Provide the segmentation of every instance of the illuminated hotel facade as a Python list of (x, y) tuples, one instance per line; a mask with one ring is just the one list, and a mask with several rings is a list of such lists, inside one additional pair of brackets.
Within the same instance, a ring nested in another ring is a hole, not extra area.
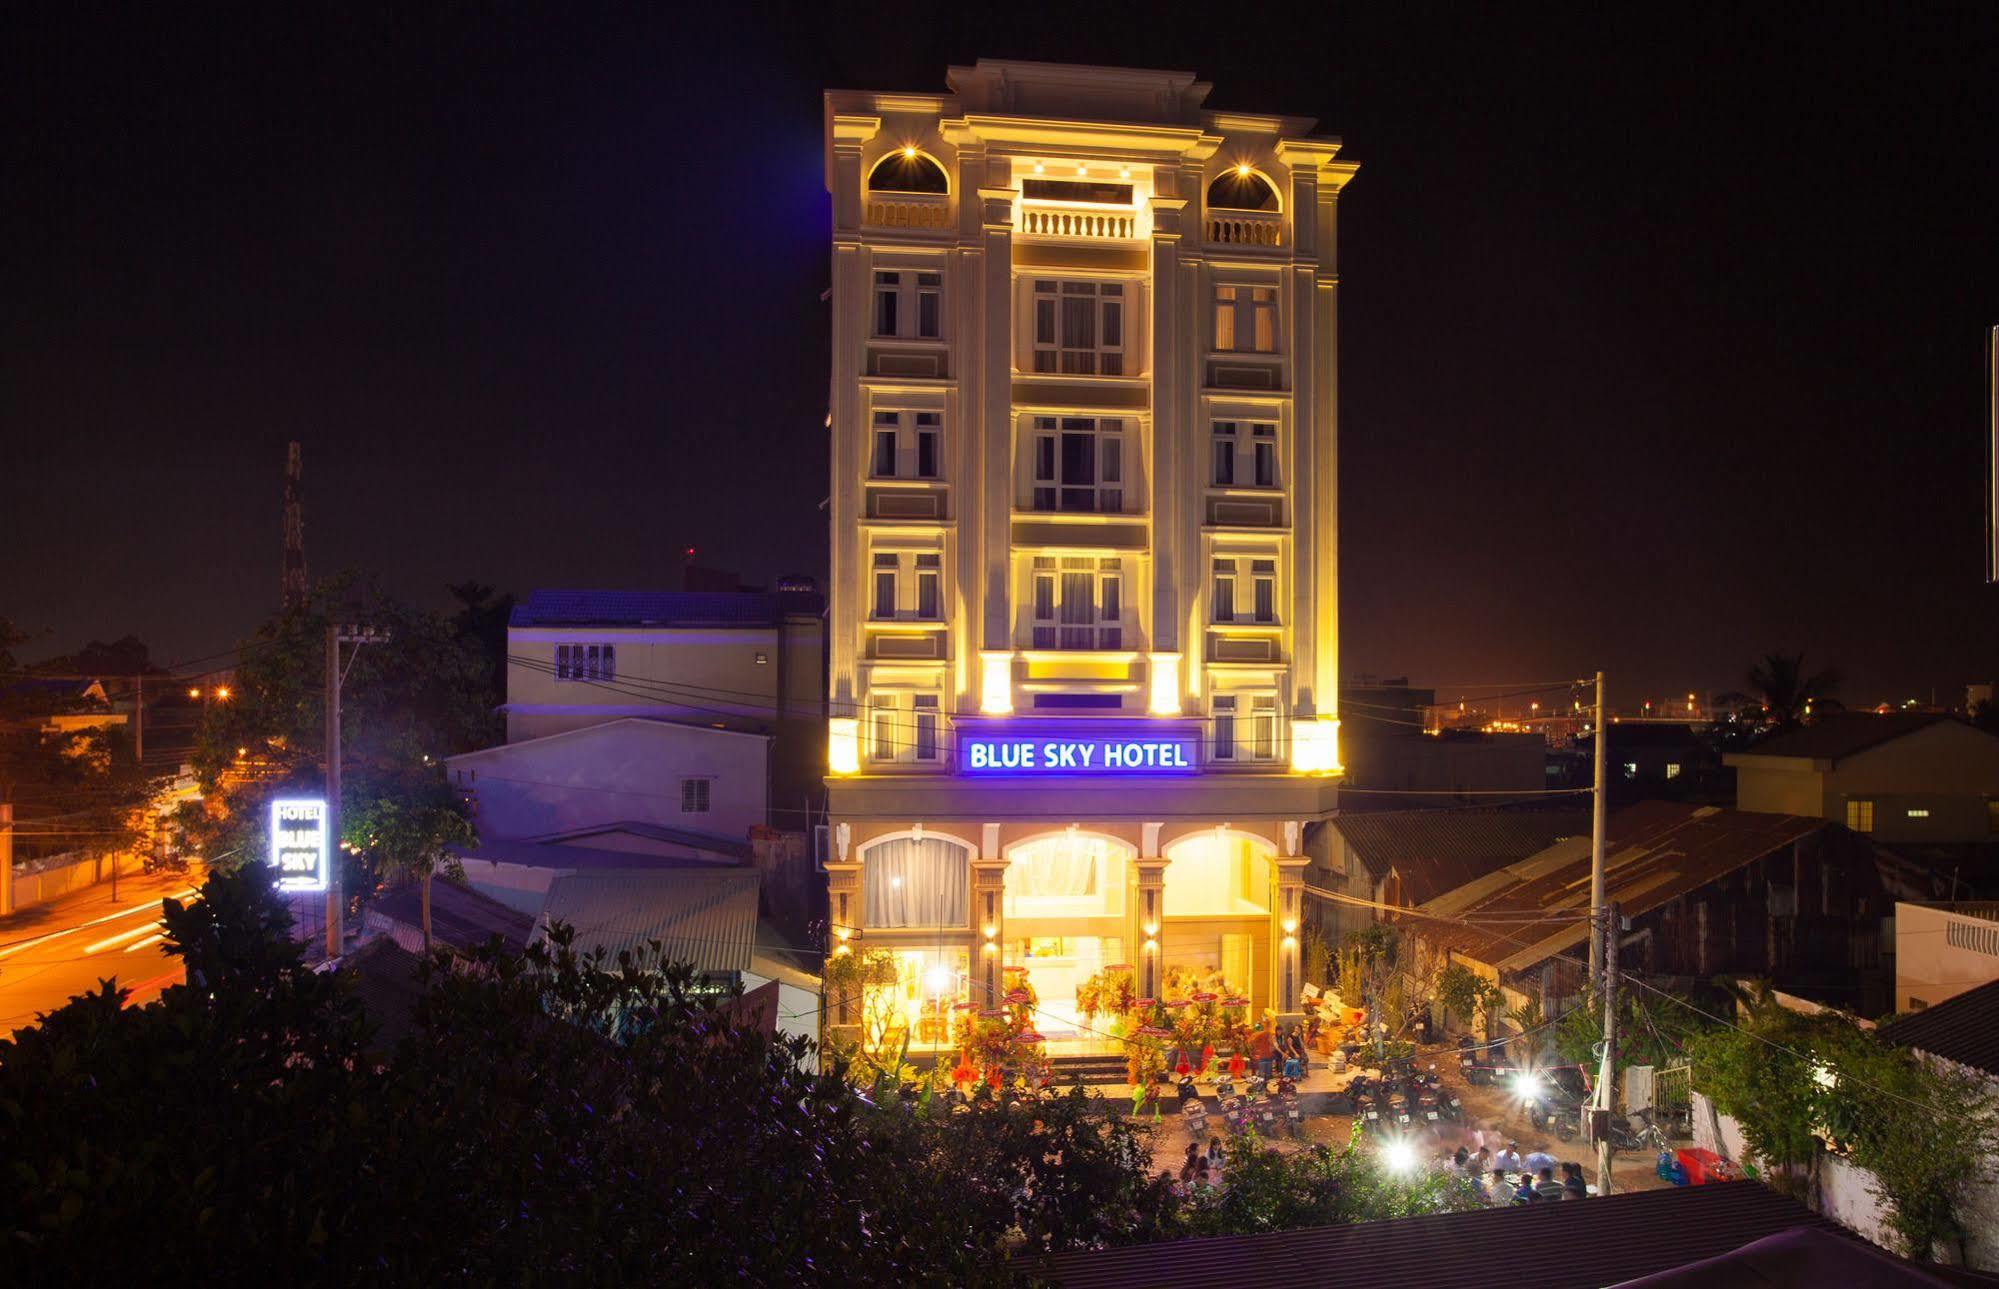
[(947, 73), (948, 94), (836, 91), (825, 95), (825, 168), (833, 210), (828, 788), (829, 923), (836, 953), (881, 946), (894, 951), (900, 979), (890, 999), (828, 998), (833, 1024), (888, 1014), (919, 1048), (944, 1036), (954, 1004), (989, 1005), (1023, 977), (1038, 994), (1041, 1031), (1058, 1044), (1102, 1037), (1075, 1008), (1075, 986), (1110, 965), (1130, 964), (1139, 994), (1164, 1000), (1203, 987), (1249, 998), (1257, 1013), (1297, 1010), (1304, 835), (1336, 806), (1337, 746), (1336, 204), (1355, 168), (1309, 119), (1211, 111), (1193, 74), (984, 61)]

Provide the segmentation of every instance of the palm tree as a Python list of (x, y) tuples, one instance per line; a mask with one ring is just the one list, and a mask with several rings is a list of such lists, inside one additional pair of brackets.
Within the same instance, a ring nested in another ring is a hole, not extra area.
[(1771, 729), (1791, 728), (1803, 723), (1809, 716), (1842, 709), (1835, 695), (1842, 677), (1835, 669), (1806, 674), (1803, 651), (1792, 656), (1772, 651), (1754, 665), (1746, 672), (1747, 691), (1724, 694), (1721, 701), (1739, 704), (1744, 716)]

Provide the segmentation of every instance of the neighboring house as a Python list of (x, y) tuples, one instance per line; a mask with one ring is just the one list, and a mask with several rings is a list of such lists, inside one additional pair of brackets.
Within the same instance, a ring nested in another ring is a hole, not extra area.
[(1999, 903), (1975, 902), (1924, 904), (1902, 902), (1895, 905), (1895, 987), (1893, 1010), (1913, 1012), (1931, 1007), (1999, 978)]
[(1843, 713), (1824, 716), (1803, 728), (1771, 737), (1724, 758), (1737, 772), (1738, 808), (1746, 811), (1813, 816), (1839, 823), (1889, 846), (1987, 845), (1999, 841), (1999, 738), (1943, 713)]
[(1639, 790), (1652, 789), (1668, 784), (1680, 786), (1717, 768), (1716, 754), (1706, 738), (1692, 726), (1677, 722), (1639, 721), (1613, 721), (1607, 739), (1609, 756), (1608, 777), (1615, 782), (1638, 786)]
[(537, 838), (633, 822), (695, 832), (746, 844), (751, 829), (767, 822), (767, 754), (771, 736), (627, 715), (449, 758), (445, 762), (451, 781), (472, 799), (479, 836), (489, 840)]
[(716, 985), (744, 990), (736, 1011), (771, 1029), (817, 1041), (821, 982), (818, 976), (802, 967), (798, 956), (759, 915), (759, 876), (753, 869), (683, 869), (580, 871), (558, 877), (550, 888), (534, 932), (544, 936), (552, 923), (562, 922), (574, 931), (574, 947), (585, 953), (601, 950), (612, 963), (621, 951), (646, 956), (656, 941), (662, 959), (689, 963)]
[(1590, 818), (1586, 810), (1494, 808), (1342, 813), (1307, 840), (1314, 862), (1308, 873), (1307, 896), (1317, 924), (1329, 932), (1328, 938), (1382, 919), (1380, 911), (1362, 906), (1361, 901), (1409, 909), (1545, 849), (1562, 838), (1589, 834)]
[(822, 597), (808, 578), (781, 583), (777, 591), (662, 592), (535, 589), (514, 609), (508, 626), (507, 739), (512, 745), (629, 717), (764, 735), (771, 739), (768, 817), (753, 820), (801, 831), (824, 796), (821, 781), (825, 679)]
[[(1635, 972), (1707, 978), (1726, 971), (1753, 974), (1806, 997), (1830, 998), (1863, 1013), (1879, 1011), (1889, 983), (1881, 968), (1881, 928), (1891, 909), (1876, 868), (1871, 844), (1818, 818), (1767, 815), (1652, 800), (1614, 811), (1607, 822), (1606, 895), (1630, 926), (1620, 940), (1620, 965)], [(1457, 960), (1503, 985), (1513, 1006), (1537, 998), (1547, 1013), (1580, 989), (1590, 933), (1586, 919), (1591, 869), (1591, 840), (1588, 831), (1428, 900), (1409, 927), (1420, 944), (1418, 971)]]

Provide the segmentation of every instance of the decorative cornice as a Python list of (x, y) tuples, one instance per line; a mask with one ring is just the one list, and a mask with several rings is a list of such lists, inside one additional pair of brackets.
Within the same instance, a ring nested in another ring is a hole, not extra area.
[(831, 121), (830, 130), (834, 147), (837, 151), (858, 150), (878, 134), (882, 124), (881, 118), (877, 116), (847, 115), (835, 115)]

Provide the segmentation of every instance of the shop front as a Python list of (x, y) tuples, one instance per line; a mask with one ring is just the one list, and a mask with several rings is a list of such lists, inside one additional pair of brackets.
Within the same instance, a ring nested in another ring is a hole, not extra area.
[(919, 1052), (949, 1048), (958, 1017), (1025, 1005), (1051, 1054), (1119, 1052), (1128, 1020), (1117, 998), (1226, 1000), (1248, 1019), (1296, 1016), (1299, 984), (1298, 924), (1304, 868), (1302, 830), (1319, 812), (1318, 782), (1269, 776), (1083, 779), (1072, 766), (1060, 777), (1029, 784), (1013, 777), (908, 776), (833, 783), (828, 912), (835, 954), (887, 949), (897, 965), (858, 1000), (828, 997), (833, 1025), (867, 1025), (871, 1039)]

